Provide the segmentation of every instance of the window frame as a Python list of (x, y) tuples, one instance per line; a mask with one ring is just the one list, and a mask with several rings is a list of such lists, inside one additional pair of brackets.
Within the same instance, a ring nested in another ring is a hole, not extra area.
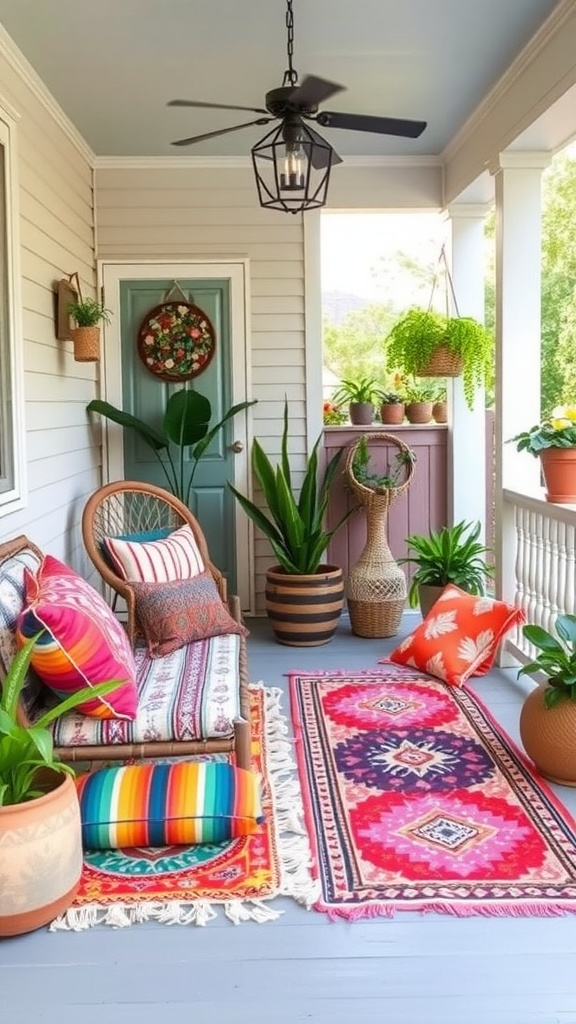
[[(0, 243), (5, 249), (4, 295), (6, 332), (0, 331), (0, 431), (8, 435), (8, 465), (4, 477), (0, 466), (0, 519), (24, 507), (26, 503), (24, 397), (23, 384), (23, 348), (18, 195), (19, 191), (16, 134), (16, 117), (0, 95), (0, 143), (4, 151), (4, 168), (3, 195), (0, 187)], [(2, 219), (5, 227), (2, 234)]]

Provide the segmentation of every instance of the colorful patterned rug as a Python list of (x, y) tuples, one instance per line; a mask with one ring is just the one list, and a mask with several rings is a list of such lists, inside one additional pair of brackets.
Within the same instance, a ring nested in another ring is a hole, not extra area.
[(204, 925), (217, 916), (218, 907), (235, 924), (249, 920), (263, 923), (277, 919), (282, 912), (269, 903), (279, 895), (290, 896), (309, 909), (318, 897), (318, 884), (312, 879), (310, 845), (302, 820), (302, 802), (292, 754), (292, 745), (286, 740), (287, 722), (280, 709), (281, 690), (259, 686), (251, 686), (252, 748), (252, 768), (263, 776), (263, 807), (267, 822), (257, 834), (219, 844), (86, 852), (80, 889), (73, 906), (50, 926), (51, 930), (69, 929), (82, 930), (101, 923), (121, 927), (152, 919), (168, 924), (191, 924)]
[(551, 915), (576, 911), (576, 824), (524, 756), (470, 691), (452, 688), (421, 673), (397, 667), (365, 672), (290, 673), (291, 704), (306, 822), (313, 842), (316, 873), (323, 889), (315, 908), (335, 917), (391, 916), (398, 910), (433, 911), (458, 915)]

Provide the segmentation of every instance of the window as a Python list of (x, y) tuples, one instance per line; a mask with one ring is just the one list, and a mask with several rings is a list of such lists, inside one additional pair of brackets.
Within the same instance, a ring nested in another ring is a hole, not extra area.
[(22, 381), (20, 309), (19, 255), (15, 142), (15, 122), (0, 105), (0, 515), (4, 515), (24, 506), (24, 448), (23, 444), (24, 426), (22, 411)]

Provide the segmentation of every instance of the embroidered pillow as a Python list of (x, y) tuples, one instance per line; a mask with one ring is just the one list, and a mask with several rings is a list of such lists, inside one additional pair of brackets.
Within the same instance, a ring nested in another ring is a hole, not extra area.
[(133, 765), (104, 768), (76, 779), (81, 814), (83, 845), (85, 849), (148, 847), (200, 843), (219, 843), (256, 832), (264, 820), (261, 803), (261, 779), (259, 774), (221, 762), (205, 761), (165, 763)]
[(225, 634), (247, 634), (247, 630), (232, 617), (220, 597), (215, 583), (209, 571), (205, 571), (192, 579), (161, 584), (153, 583), (133, 583), (132, 588), (135, 594), (137, 618), (148, 647), (148, 653), (152, 658), (161, 657), (191, 642)]
[(104, 542), (113, 567), (120, 577), (127, 581), (166, 582), (192, 578), (204, 571), (205, 567), (193, 533), (187, 524), (172, 532), (167, 538), (154, 541), (141, 542), (108, 537)]
[(70, 568), (47, 554), (35, 576), (25, 569), (25, 607), (18, 619), (16, 632), (17, 640), (20, 645), (28, 638), (43, 630), (35, 646), (31, 661), (33, 667), (42, 680), (62, 700), (72, 693), (107, 680), (119, 679), (119, 686), (112, 693), (81, 704), (77, 710), (99, 719), (119, 718), (132, 720), (136, 717), (137, 705), (136, 671), (133, 654), (124, 630), (102, 598), (91, 585)]
[(526, 620), (523, 611), (507, 603), (490, 598), (471, 595), (449, 583), (422, 623), (385, 660), (414, 667), (455, 686), (460, 686), (472, 675), (482, 675), (488, 672), (493, 663), (499, 644), (509, 630)]

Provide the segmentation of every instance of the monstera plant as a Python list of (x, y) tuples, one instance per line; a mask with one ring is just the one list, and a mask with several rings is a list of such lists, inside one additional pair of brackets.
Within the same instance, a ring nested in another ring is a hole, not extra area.
[[(88, 411), (97, 413), (128, 430), (133, 430), (153, 452), (163, 470), (169, 490), (188, 506), (195, 473), (199, 462), (213, 439), (230, 419), (256, 402), (256, 400), (241, 402), (231, 407), (218, 423), (210, 427), (212, 413), (211, 402), (203, 395), (191, 389), (182, 389), (172, 394), (167, 403), (161, 430), (103, 400), (92, 400), (87, 407)], [(190, 448), (191, 465), (185, 461), (186, 448)], [(176, 446), (177, 454), (175, 458), (170, 445)]]

